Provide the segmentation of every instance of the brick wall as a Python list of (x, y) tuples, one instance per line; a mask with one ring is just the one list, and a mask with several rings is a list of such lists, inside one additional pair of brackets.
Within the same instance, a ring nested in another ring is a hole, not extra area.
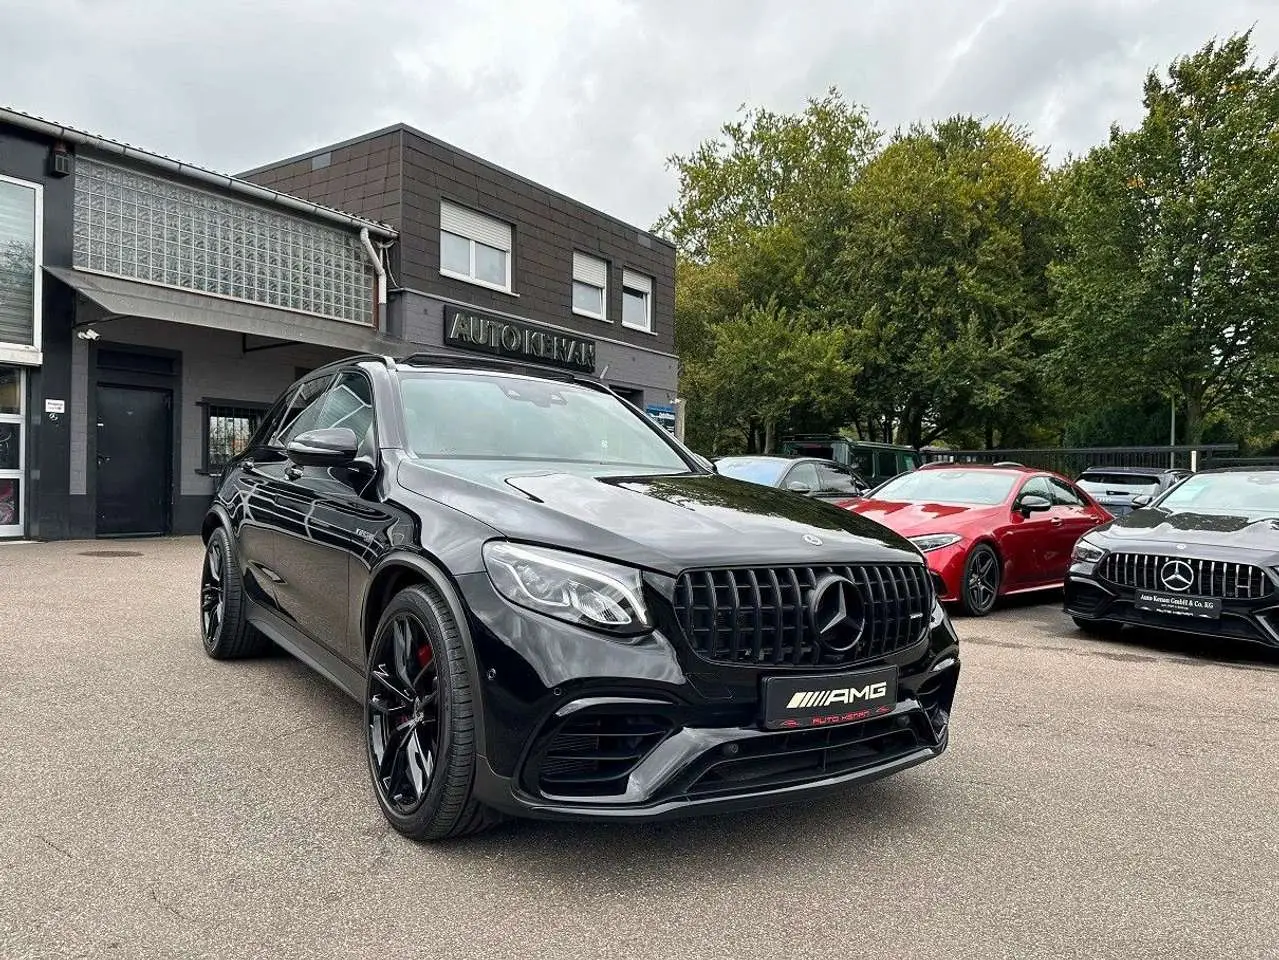
[[(668, 353), (674, 353), (674, 251), (671, 246), (641, 230), (407, 127), (398, 127), (242, 175), (246, 178), (307, 199), (336, 206), (358, 215), (386, 221), (402, 233), (391, 267), (400, 286), (509, 314)], [(441, 275), (439, 271), (440, 200), (444, 198), (510, 223), (514, 227), (513, 296)], [(607, 322), (572, 314), (572, 253), (577, 250), (603, 259), (609, 263)], [(621, 326), (621, 280), (624, 268), (653, 278), (653, 333), (630, 330)]]

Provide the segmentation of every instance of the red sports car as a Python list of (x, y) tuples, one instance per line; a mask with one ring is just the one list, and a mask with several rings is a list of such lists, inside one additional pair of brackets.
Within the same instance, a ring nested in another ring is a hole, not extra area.
[(968, 614), (980, 616), (990, 612), (999, 596), (1062, 587), (1075, 541), (1090, 529), (1113, 518), (1075, 483), (1050, 472), (1018, 466), (941, 465), (900, 475), (872, 491), (865, 499), (846, 503), (846, 508), (872, 519), (909, 538), (923, 552), (933, 570), (945, 584), (942, 601), (959, 602)]

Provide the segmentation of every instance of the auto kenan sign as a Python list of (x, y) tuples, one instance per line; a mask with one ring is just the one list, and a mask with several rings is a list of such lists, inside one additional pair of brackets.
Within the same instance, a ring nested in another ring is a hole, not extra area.
[(591, 373), (595, 370), (596, 345), (593, 340), (546, 329), (453, 306), (445, 306), (444, 341), (449, 346)]

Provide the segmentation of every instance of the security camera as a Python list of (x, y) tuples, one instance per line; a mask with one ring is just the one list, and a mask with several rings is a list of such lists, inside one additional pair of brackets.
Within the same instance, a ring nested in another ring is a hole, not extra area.
[(77, 332), (77, 335), (80, 339), (88, 341), (95, 341), (99, 339), (101, 335), (95, 330), (91, 328)]

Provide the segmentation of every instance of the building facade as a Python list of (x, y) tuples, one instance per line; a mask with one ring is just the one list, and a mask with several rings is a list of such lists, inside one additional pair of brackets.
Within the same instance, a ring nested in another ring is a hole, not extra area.
[(240, 174), (247, 180), (392, 225), (400, 235), (388, 263), (393, 280), (387, 329), (392, 335), (434, 348), (474, 350), (560, 363), (601, 376), (613, 389), (663, 422), (670, 422), (679, 371), (674, 346), (674, 247), (668, 242), (405, 125), (398, 125)]
[(353, 353), (484, 352), (594, 373), (668, 426), (678, 370), (673, 348), (674, 251), (667, 243), (401, 126), (233, 178), (11, 110), (0, 109), (0, 538), (61, 539), (197, 532), (220, 466), (239, 450), (271, 402), (303, 372)]

